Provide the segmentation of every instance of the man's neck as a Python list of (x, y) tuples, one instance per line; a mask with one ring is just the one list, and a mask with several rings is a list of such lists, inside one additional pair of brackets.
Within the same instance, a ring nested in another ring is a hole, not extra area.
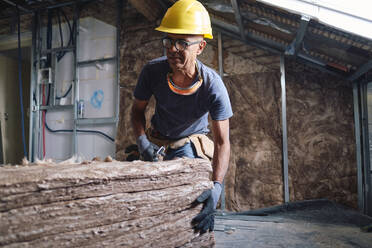
[(187, 67), (182, 70), (174, 70), (173, 73), (172, 79), (175, 84), (180, 87), (185, 88), (191, 85), (193, 82), (195, 78), (197, 73), (196, 68), (196, 63), (195, 63), (192, 65)]

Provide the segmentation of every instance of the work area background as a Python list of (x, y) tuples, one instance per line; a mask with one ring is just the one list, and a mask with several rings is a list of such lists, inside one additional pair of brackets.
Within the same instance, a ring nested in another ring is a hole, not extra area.
[[(289, 181), (290, 201), (325, 198), (357, 209), (357, 175), (355, 147), (352, 87), (347, 81), (302, 64), (295, 60), (285, 59), (286, 77)], [(240, 211), (283, 204), (282, 149), (280, 68), (280, 55), (276, 55), (252, 46), (250, 46), (222, 35), (223, 53), (224, 82), (228, 90), (234, 114), (230, 121), (231, 158), (228, 172), (225, 178), (226, 204), (227, 210)], [(132, 94), (142, 67), (148, 60), (164, 55), (161, 43), (162, 34), (154, 30), (157, 23), (149, 21), (135, 9), (129, 6), (123, 19), (120, 70), (121, 95), (120, 102), (120, 115), (116, 145), (116, 159), (126, 159), (125, 148), (135, 142), (130, 121), (130, 111), (133, 98)], [(207, 47), (199, 57), (202, 62), (218, 71), (218, 55), (217, 32), (212, 40), (207, 40)], [(154, 101), (152, 100), (146, 116), (148, 125), (154, 108)]]

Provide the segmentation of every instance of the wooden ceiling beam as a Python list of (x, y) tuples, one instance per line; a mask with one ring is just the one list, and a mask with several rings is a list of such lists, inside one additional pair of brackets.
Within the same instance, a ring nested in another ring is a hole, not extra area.
[(19, 9), (25, 12), (29, 12), (31, 11), (23, 7), (17, 3), (13, 2), (15, 1), (6, 0), (2, 0), (2, 1), (7, 3), (8, 4), (18, 8)]

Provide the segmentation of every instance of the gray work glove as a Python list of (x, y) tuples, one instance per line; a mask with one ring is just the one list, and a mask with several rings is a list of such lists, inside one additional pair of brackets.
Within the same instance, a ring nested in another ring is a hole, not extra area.
[(194, 229), (202, 234), (208, 231), (213, 231), (214, 229), (214, 212), (216, 208), (218, 200), (219, 200), (222, 188), (222, 185), (218, 182), (214, 182), (214, 187), (211, 189), (206, 190), (195, 200), (199, 203), (204, 203), (204, 205), (202, 211), (191, 221), (194, 225)]
[(148, 140), (145, 134), (142, 135), (138, 137), (136, 142), (138, 146), (138, 149), (144, 161), (156, 162), (159, 158), (157, 157), (160, 155), (164, 156), (165, 155), (163, 151), (160, 151), (159, 153), (159, 147)]

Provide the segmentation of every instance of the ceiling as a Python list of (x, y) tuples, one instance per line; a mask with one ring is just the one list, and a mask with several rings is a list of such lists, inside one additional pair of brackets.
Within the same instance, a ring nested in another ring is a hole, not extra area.
[[(243, 56), (251, 51), (249, 47), (257, 47), (269, 53), (280, 54), (296, 58), (300, 61), (351, 81), (359, 80), (372, 79), (372, 40), (336, 29), (320, 23), (316, 20), (275, 7), (270, 6), (254, 0), (200, 0), (208, 10), (210, 14), (214, 32), (221, 32), (227, 40), (235, 45), (223, 46)], [(63, 6), (76, 2), (65, 0), (0, 0), (0, 16), (5, 17), (15, 16), (15, 5), (19, 6), (21, 13), (28, 13), (38, 9), (59, 5)], [(173, 4), (176, 0), (128, 0), (128, 2), (149, 20), (154, 21), (161, 19), (167, 8)], [(79, 0), (87, 3), (92, 0)], [(215, 38), (212, 42), (217, 42)]]
[(45, 8), (52, 5), (57, 5), (57, 4), (62, 6), (65, 4), (74, 1), (68, 0), (16, 0), (0, 0), (0, 16), (5, 17), (10, 17), (15, 15), (16, 10), (16, 6), (19, 8), (21, 13), (28, 13), (38, 9)]
[[(218, 31), (228, 37), (228, 42), (236, 41), (234, 43), (223, 47), (231, 50), (243, 57), (252, 50), (248, 48), (254, 46), (274, 54), (284, 54), (291, 57), (296, 57), (298, 60), (349, 80), (353, 81), (370, 76), (372, 69), (372, 40), (327, 26), (307, 17), (292, 13), (282, 9), (270, 6), (254, 0), (200, 0), (209, 11), (214, 31)], [(162, 17), (163, 13), (176, 1), (173, 0), (153, 0), (151, 8), (147, 8), (149, 0), (129, 0), (148, 20), (154, 21)]]

